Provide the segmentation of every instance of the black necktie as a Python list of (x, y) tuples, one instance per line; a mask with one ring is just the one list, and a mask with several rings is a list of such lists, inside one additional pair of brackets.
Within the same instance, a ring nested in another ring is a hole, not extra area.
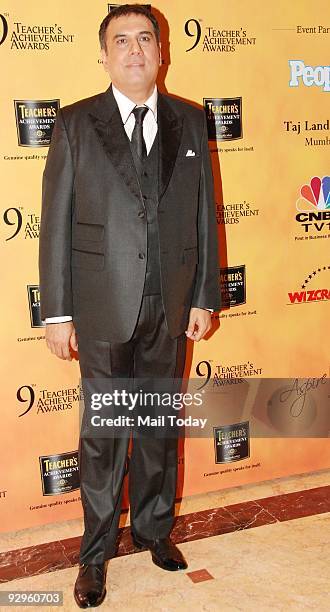
[(143, 121), (148, 109), (145, 105), (141, 107), (135, 107), (132, 112), (135, 117), (135, 125), (133, 130), (131, 139), (131, 143), (141, 161), (145, 160), (147, 156), (146, 145), (143, 136)]

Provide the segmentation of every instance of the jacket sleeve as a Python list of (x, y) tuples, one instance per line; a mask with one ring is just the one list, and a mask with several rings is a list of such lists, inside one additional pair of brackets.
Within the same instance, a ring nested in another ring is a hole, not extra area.
[(192, 307), (196, 307), (208, 309), (220, 310), (220, 284), (218, 244), (214, 194), (213, 177), (209, 150), (208, 145), (207, 126), (205, 114), (203, 112), (203, 129), (201, 143), (201, 148), (202, 162), (199, 189), (198, 222), (198, 262), (195, 286), (192, 302)]
[(61, 109), (58, 113), (53, 132), (43, 176), (42, 187), (42, 204), (39, 249), (39, 275), (41, 310), (41, 319), (59, 316), (73, 316), (71, 278), (71, 233), (74, 173), (72, 157), (68, 137)]

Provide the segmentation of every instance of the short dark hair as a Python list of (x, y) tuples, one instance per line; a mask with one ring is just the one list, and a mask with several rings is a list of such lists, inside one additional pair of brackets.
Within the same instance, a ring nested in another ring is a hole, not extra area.
[(132, 14), (139, 14), (144, 16), (149, 19), (152, 24), (155, 35), (157, 42), (161, 41), (160, 40), (160, 29), (159, 24), (156, 18), (146, 6), (141, 4), (126, 4), (122, 5), (119, 5), (111, 10), (106, 16), (103, 20), (100, 26), (99, 31), (99, 38), (101, 49), (106, 49), (106, 31), (109, 24), (112, 19), (117, 18), (121, 16)]

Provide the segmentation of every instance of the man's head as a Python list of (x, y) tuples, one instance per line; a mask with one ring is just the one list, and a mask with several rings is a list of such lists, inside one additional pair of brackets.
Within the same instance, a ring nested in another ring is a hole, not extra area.
[(153, 89), (161, 62), (161, 49), (159, 25), (156, 19), (144, 5), (135, 4), (131, 5), (126, 4), (113, 9), (105, 18), (101, 24), (99, 34), (103, 64), (113, 83), (119, 90), (139, 103), (144, 96), (148, 97)]

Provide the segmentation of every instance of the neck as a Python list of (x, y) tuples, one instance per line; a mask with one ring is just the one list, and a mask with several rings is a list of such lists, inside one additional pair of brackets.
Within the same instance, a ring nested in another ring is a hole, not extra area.
[(113, 85), (123, 94), (133, 102), (138, 105), (143, 105), (153, 92), (156, 83), (152, 83), (148, 88), (138, 89), (133, 90), (128, 87), (119, 86), (113, 82)]

